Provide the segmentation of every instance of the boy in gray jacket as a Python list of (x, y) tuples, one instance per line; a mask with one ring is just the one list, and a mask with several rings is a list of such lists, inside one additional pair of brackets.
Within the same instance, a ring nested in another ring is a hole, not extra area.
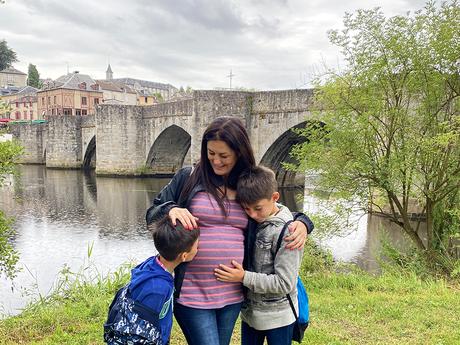
[[(272, 170), (260, 166), (251, 169), (240, 176), (237, 186), (237, 198), (248, 215), (258, 223), (255, 243), (250, 256), (252, 259), (246, 271), (237, 261), (232, 261), (233, 268), (222, 264), (214, 271), (218, 280), (229, 282), (242, 282), (244, 286), (248, 288), (246, 303), (241, 312), (242, 324), (242, 345), (262, 345), (266, 337), (269, 345), (286, 345), (291, 344), (295, 318), (286, 295), (289, 293), (298, 315), (296, 282), (303, 252), (299, 250), (290, 250), (285, 247), (286, 242), (282, 241), (280, 249), (276, 252), (277, 244), (280, 233), (287, 222), (293, 220), (292, 215), (288, 208), (278, 203), (279, 196), (275, 175)], [(285, 236), (290, 235), (287, 231)]]

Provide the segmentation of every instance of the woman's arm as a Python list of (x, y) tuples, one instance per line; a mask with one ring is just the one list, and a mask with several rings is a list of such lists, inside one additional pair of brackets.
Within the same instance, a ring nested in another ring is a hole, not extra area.
[(146, 221), (148, 225), (155, 221), (161, 218), (170, 213), (172, 208), (178, 207), (179, 197), (186, 180), (190, 175), (192, 167), (187, 167), (179, 170), (174, 176), (171, 180), (160, 192), (153, 201), (151, 207), (147, 210), (146, 215)]
[(304, 246), (306, 241), (307, 235), (311, 233), (314, 229), (314, 225), (310, 218), (306, 215), (302, 213), (293, 212), (294, 221), (289, 225), (289, 229), (290, 235), (285, 238), (285, 242), (286, 241), (290, 242), (286, 246), (286, 248), (291, 249), (302, 249)]

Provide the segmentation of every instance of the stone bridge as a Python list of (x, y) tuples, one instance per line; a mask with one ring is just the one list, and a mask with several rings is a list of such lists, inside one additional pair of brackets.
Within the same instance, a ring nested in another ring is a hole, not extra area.
[(284, 186), (297, 184), (303, 179), (282, 169), (281, 162), (292, 161), (288, 154), (291, 147), (300, 140), (290, 129), (303, 126), (310, 117), (312, 90), (298, 90), (251, 92), (229, 91), (201, 91), (193, 91), (193, 98), (150, 106), (134, 106), (100, 105), (95, 116), (51, 116), (46, 124), (18, 124), (10, 125), (10, 131), (25, 146), (25, 154), (22, 159), (22, 163), (37, 164), (45, 164), (50, 168), (95, 168), (97, 175), (170, 175), (184, 165), (189, 165), (198, 160), (200, 153), (200, 143), (203, 132), (209, 123), (218, 116), (233, 116), (241, 118), (247, 128), (254, 150), (257, 162), (270, 167), (276, 171), (279, 182)]

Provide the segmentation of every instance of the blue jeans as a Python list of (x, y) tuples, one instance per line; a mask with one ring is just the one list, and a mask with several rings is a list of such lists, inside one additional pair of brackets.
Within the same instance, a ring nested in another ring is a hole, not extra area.
[(290, 325), (273, 329), (266, 330), (260, 331), (255, 329), (251, 327), (246, 323), (242, 322), (241, 330), (242, 345), (263, 345), (265, 337), (266, 338), (268, 345), (291, 345), (292, 341), (292, 336), (295, 322)]
[(239, 315), (241, 307), (241, 303), (233, 304), (217, 309), (200, 309), (184, 306), (177, 303), (174, 306), (174, 314), (177, 322), (182, 330), (189, 345), (228, 345), (230, 342), (235, 323)]

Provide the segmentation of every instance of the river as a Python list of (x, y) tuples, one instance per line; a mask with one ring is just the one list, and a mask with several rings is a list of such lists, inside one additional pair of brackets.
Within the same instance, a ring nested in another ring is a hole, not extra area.
[[(62, 170), (48, 169), (39, 165), (24, 165), (19, 167), (19, 175), (8, 179), (0, 191), (0, 207), (7, 215), (15, 218), (13, 226), (17, 233), (12, 241), (20, 256), (19, 265), (21, 271), (12, 283), (1, 276), (0, 281), (0, 315), (10, 315), (19, 313), (26, 303), (40, 294), (47, 295), (65, 264), (74, 272), (88, 264), (88, 248), (92, 248), (92, 253), (89, 259), (101, 273), (115, 270), (118, 266), (127, 261), (137, 262), (151, 256), (155, 251), (152, 241), (145, 227), (145, 212), (152, 199), (169, 180), (168, 178), (138, 178), (96, 177), (94, 173), (86, 174), (79, 170)], [(390, 223), (385, 219), (373, 217), (362, 217), (359, 221), (358, 230), (350, 232), (346, 237), (332, 237), (321, 241), (317, 240), (321, 246), (328, 248), (336, 259), (356, 263), (364, 269), (373, 272), (379, 270), (375, 255), (379, 250), (381, 235), (379, 229), (385, 228), (395, 243), (401, 241), (399, 231), (393, 229)], [(281, 194), (285, 202), (292, 210), (302, 208), (302, 203), (295, 202), (295, 191), (283, 190)], [(303, 208), (308, 210), (309, 203), (314, 203), (314, 199), (308, 198)]]

